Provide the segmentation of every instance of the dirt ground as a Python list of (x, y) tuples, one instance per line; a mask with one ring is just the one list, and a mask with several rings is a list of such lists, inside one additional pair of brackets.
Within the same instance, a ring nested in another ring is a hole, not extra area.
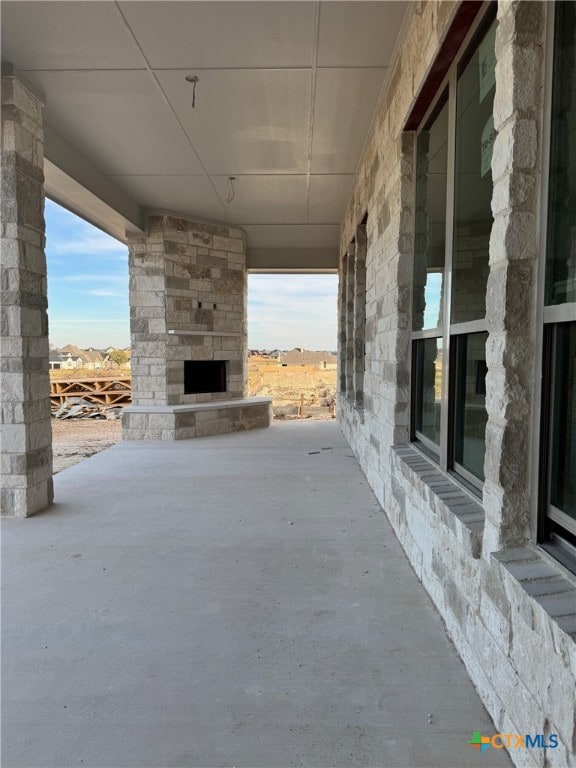
[(336, 398), (336, 383), (337, 373), (335, 369), (320, 369), (315, 366), (279, 366), (278, 361), (252, 356), (248, 363), (248, 395), (272, 397), (275, 418), (287, 418), (299, 414), (300, 404), (304, 405), (304, 415), (308, 417), (331, 416)]
[(122, 431), (121, 420), (72, 419), (66, 420), (58, 420), (52, 419), (52, 428), (54, 464), (54, 473), (57, 473), (118, 442), (122, 439)]

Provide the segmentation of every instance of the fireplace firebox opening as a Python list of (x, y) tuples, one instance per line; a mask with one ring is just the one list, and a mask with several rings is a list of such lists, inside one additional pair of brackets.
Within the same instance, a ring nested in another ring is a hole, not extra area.
[(221, 360), (213, 361), (197, 361), (189, 360), (184, 362), (184, 394), (222, 393), (227, 391), (226, 382), (226, 361)]

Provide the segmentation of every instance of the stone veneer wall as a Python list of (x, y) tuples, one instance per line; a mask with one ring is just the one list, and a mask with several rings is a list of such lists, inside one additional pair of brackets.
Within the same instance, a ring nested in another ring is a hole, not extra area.
[[(168, 216), (150, 216), (147, 237), (133, 237), (129, 241), (130, 297), (131, 313), (133, 400), (134, 405), (181, 405), (243, 397), (245, 389), (246, 329), (246, 284), (244, 235), (240, 230)], [(227, 393), (184, 394), (184, 360), (228, 360)]]
[(268, 398), (247, 398), (188, 406), (157, 406), (153, 408), (133, 406), (123, 418), (128, 418), (123, 427), (124, 439), (147, 440), (153, 439), (164, 440), (180, 440), (268, 427), (272, 420), (272, 400)]
[(2, 394), (1, 445), (1, 509), (3, 515), (26, 517), (48, 506), (53, 501), (51, 415), (50, 408), (49, 357), (45, 244), (43, 148), (43, 104), (37, 93), (15, 75), (2, 76), (2, 196), (1, 219), (1, 361), (0, 386)]
[[(535, 343), (536, 263), (540, 257), (538, 229), (542, 157), (545, 3), (500, 1), (498, 7), (496, 87), (494, 122), (498, 132), (492, 161), (494, 222), (490, 242), (490, 271), (487, 290), (487, 385), (486, 479), (482, 501), (477, 501), (409, 443), (411, 320), (414, 200), (414, 135), (402, 130), (458, 5), (448, 2), (420, 2), (412, 6), (413, 13), (392, 72), (388, 91), (360, 168), (342, 230), (340, 313), (340, 380), (339, 411), (343, 429), (414, 568), (435, 603), (500, 733), (558, 733), (561, 745), (555, 750), (511, 750), (516, 765), (576, 766), (575, 692), (576, 688), (576, 583), (530, 542), (532, 424), (538, 360)], [(353, 391), (343, 385), (351, 379), (349, 351), (354, 344), (350, 316), (351, 243), (366, 212), (367, 224), (364, 410), (354, 407)]]
[[(167, 215), (148, 217), (148, 235), (129, 239), (130, 294), (132, 349), (132, 405), (125, 409), (123, 415), (123, 434), (125, 439), (182, 439), (269, 426), (271, 421), (271, 400), (264, 398), (245, 399), (247, 342), (246, 331), (246, 280), (244, 235), (241, 230)], [(201, 361), (225, 360), (227, 369), (227, 390), (223, 392), (184, 394), (184, 364), (186, 360)]]

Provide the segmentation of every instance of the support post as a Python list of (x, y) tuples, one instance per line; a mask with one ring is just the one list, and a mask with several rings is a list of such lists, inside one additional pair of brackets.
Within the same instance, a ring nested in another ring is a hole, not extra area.
[(1, 97), (2, 108), (1, 151), (2, 195), (0, 228), (2, 256), (0, 275), (2, 297), (0, 367), (1, 401), (0, 447), (1, 465), (1, 509), (4, 516), (27, 517), (51, 504), (53, 499), (51, 417), (50, 410), (49, 357), (45, 244), (43, 149), (43, 98), (14, 68), (2, 72)]

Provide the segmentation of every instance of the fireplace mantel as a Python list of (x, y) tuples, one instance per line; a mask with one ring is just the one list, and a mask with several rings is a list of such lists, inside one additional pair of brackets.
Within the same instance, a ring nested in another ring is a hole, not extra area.
[(183, 330), (169, 329), (166, 334), (173, 335), (183, 335), (200, 336), (223, 337), (244, 337), (244, 332), (227, 332), (213, 331), (191, 330)]

